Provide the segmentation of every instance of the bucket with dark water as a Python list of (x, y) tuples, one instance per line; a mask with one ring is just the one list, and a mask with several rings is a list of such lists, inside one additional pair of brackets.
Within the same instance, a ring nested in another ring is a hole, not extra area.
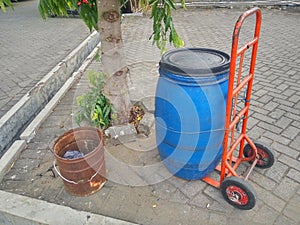
[(206, 176), (213, 171), (220, 161), (222, 153), (222, 144), (224, 135), (225, 115), (225, 111), (227, 95), (229, 65), (230, 57), (226, 53), (211, 49), (194, 48), (188, 49), (183, 48), (170, 51), (163, 55), (161, 60), (159, 69), (160, 75), (157, 86), (155, 100), (155, 111), (156, 141), (161, 160), (167, 169), (174, 175), (184, 179), (191, 180), (200, 179)]
[[(59, 166), (59, 171), (54, 167), (63, 180), (66, 191), (72, 195), (81, 196), (87, 196), (96, 192), (103, 186), (106, 180), (105, 177), (106, 172), (104, 156), (104, 145), (102, 132), (98, 129), (90, 127), (79, 127), (81, 128), (72, 129), (65, 133), (57, 139), (53, 147), (57, 165)], [(68, 150), (77, 150), (85, 155), (83, 157), (74, 159), (67, 159), (63, 157)]]

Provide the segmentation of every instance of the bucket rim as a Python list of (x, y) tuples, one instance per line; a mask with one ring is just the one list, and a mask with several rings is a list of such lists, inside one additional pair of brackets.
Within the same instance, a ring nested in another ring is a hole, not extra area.
[[(99, 129), (95, 127), (85, 126), (87, 127), (81, 127), (73, 128), (67, 131), (58, 137), (55, 142), (53, 146), (53, 153), (56, 159), (64, 162), (65, 163), (72, 163), (77, 162), (84, 161), (92, 155), (93, 155), (96, 149), (102, 149), (104, 146), (103, 136), (103, 132)], [(59, 155), (56, 150), (56, 146), (63, 137), (69, 134), (74, 133), (77, 131), (83, 131), (85, 130), (96, 131), (98, 134), (99, 140), (99, 144), (91, 151), (80, 158), (71, 159), (67, 159)]]

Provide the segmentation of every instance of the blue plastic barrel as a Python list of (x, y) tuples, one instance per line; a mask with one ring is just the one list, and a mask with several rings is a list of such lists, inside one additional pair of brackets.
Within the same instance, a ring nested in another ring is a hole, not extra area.
[(184, 48), (170, 51), (164, 54), (161, 59), (159, 71), (160, 75), (157, 86), (155, 100), (155, 111), (156, 141), (161, 160), (167, 169), (174, 175), (181, 178), (191, 180), (200, 179), (208, 175), (217, 166), (221, 159), (225, 120), (225, 111), (227, 95), (228, 83), (229, 63), (230, 59), (229, 55), (223, 52), (211, 49), (195, 48)]

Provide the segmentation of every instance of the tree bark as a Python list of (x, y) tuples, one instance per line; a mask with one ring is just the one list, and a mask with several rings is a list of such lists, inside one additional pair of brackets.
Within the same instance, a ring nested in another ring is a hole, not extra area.
[(121, 28), (120, 0), (97, 0), (98, 14), (98, 29), (100, 34), (101, 42), (101, 60), (103, 68), (103, 73), (108, 76), (105, 84), (104, 93), (114, 106), (117, 111), (117, 121), (113, 121), (115, 125), (120, 124), (124, 124), (128, 123), (130, 108), (131, 107), (127, 79), (129, 71), (125, 61), (121, 29)]

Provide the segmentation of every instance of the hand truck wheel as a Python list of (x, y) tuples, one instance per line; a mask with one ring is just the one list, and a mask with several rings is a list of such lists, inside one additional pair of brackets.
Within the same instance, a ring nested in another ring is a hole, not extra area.
[(232, 176), (230, 177), (225, 178), (220, 187), (221, 192), (225, 200), (236, 208), (244, 210), (248, 210), (253, 208), (255, 206), (256, 202), (256, 193), (252, 186), (248, 182), (241, 178)]
[[(258, 159), (256, 166), (257, 167), (265, 169), (265, 168), (269, 168), (274, 164), (275, 160), (275, 154), (271, 147), (268, 147), (260, 143), (254, 143), (257, 149)], [(246, 144), (244, 148), (244, 149), (243, 153), (245, 157), (254, 157), (253, 154), (255, 153), (254, 151), (249, 144)], [(252, 160), (248, 162), (253, 164), (253, 160)]]

